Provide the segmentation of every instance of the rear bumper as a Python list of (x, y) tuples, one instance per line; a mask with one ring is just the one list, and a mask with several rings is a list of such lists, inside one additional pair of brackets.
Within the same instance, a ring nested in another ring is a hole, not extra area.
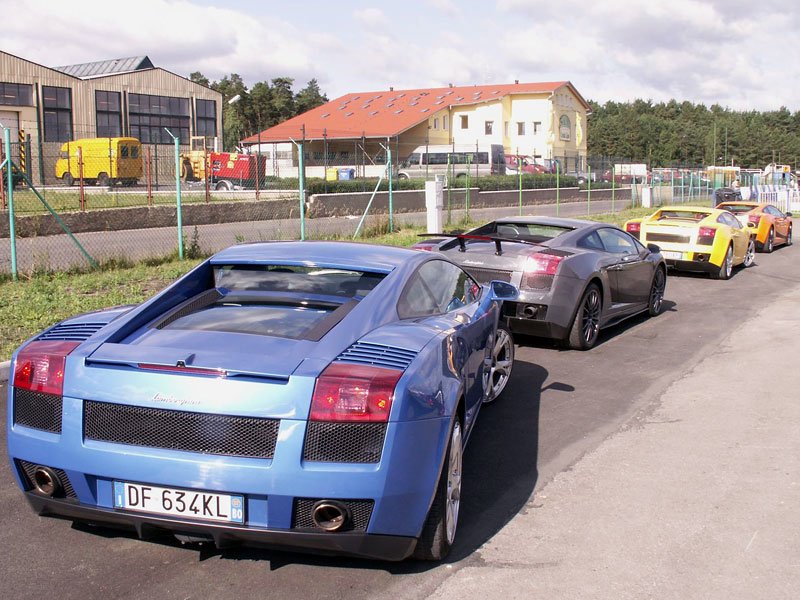
[(25, 492), (25, 498), (38, 515), (82, 521), (134, 531), (142, 540), (166, 533), (182, 535), (208, 540), (220, 548), (244, 546), (293, 551), (301, 551), (329, 555), (345, 555), (362, 558), (395, 561), (400, 561), (410, 556), (416, 546), (416, 538), (411, 537), (370, 534), (359, 532), (323, 533), (261, 529), (209, 523), (186, 522), (180, 520), (141, 515), (94, 506), (83, 505), (74, 501), (44, 497), (32, 492)]
[(706, 260), (705, 261), (693, 260), (680, 260), (668, 259), (665, 261), (668, 266), (677, 270), (701, 272), (706, 273), (714, 273), (720, 270), (720, 266)]

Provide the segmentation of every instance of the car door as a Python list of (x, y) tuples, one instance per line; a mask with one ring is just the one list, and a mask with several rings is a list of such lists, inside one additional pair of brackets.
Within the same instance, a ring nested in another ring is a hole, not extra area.
[(494, 332), (498, 309), (481, 310), (481, 286), (461, 268), (445, 260), (433, 259), (423, 264), (411, 277), (401, 297), (398, 309), (401, 318), (431, 316), (431, 324), (451, 331), (447, 351), (453, 368), (460, 376), (464, 387), (465, 405), (465, 434), (469, 431), (484, 397), (483, 372), (489, 340)]
[(770, 205), (765, 207), (763, 211), (774, 217), (775, 235), (785, 242), (788, 236), (789, 226), (789, 221), (785, 214), (775, 207)]
[(607, 268), (611, 290), (612, 305), (617, 309), (624, 311), (632, 310), (639, 305), (648, 301), (653, 274), (653, 263), (647, 260), (649, 251), (630, 235), (625, 232), (613, 227), (604, 227), (596, 231), (603, 245), (605, 253), (613, 259)]
[(734, 264), (739, 264), (743, 262), (750, 242), (751, 234), (748, 228), (743, 227), (740, 221), (732, 214), (728, 212), (722, 212), (716, 220), (720, 223), (729, 227), (734, 251)]

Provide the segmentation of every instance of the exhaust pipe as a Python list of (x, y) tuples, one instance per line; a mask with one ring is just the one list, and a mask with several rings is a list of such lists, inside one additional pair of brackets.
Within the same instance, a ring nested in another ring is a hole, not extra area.
[(313, 505), (311, 513), (312, 520), (315, 526), (327, 532), (337, 532), (350, 522), (350, 516), (349, 509), (343, 504), (339, 502), (331, 500), (320, 500)]
[(33, 472), (33, 483), (35, 488), (38, 493), (49, 497), (53, 497), (61, 493), (63, 486), (57, 474), (50, 468), (42, 466), (36, 466)]
[(526, 305), (523, 309), (523, 315), (527, 318), (534, 318), (536, 315), (538, 311), (537, 307), (536, 307), (532, 305)]

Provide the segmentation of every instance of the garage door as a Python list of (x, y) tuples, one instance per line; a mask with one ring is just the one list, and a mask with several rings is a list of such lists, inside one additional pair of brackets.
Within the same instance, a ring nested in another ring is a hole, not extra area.
[[(19, 113), (14, 111), (4, 111), (0, 110), (0, 123), (3, 127), (11, 129), (12, 157), (16, 154), (16, 149), (18, 145), (19, 119)], [(4, 134), (2, 129), (0, 129), (0, 156), (5, 157), (4, 138)]]

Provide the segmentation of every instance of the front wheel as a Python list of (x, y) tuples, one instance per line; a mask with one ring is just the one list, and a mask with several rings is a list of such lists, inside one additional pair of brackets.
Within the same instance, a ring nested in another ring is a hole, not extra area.
[(512, 372), (514, 357), (514, 342), (510, 330), (504, 325), (499, 323), (493, 346), (491, 350), (490, 366), (484, 373), (484, 404), (490, 403), (497, 399), (504, 391)]
[(461, 425), (456, 415), (451, 429), (449, 443), (435, 496), (413, 554), (414, 559), (438, 561), (446, 557), (452, 547), (455, 537), (460, 506), (463, 450)]
[(70, 187), (74, 184), (74, 179), (70, 172), (65, 172), (62, 177), (62, 180), (65, 186)]
[(748, 247), (744, 259), (743, 263), (743, 267), (750, 267), (754, 263), (755, 259), (755, 242), (751, 239), (748, 244)]
[(599, 336), (600, 321), (602, 312), (602, 300), (600, 290), (596, 284), (590, 284), (587, 288), (582, 297), (571, 326), (568, 341), (569, 347), (576, 350), (588, 350), (594, 346)]
[(101, 187), (108, 187), (110, 183), (110, 180), (108, 174), (104, 172), (102, 172), (98, 174), (97, 181), (97, 185)]
[(786, 245), (788, 246), (792, 245), (793, 241), (792, 240), (792, 229), (793, 228), (789, 227), (786, 239)]
[(729, 246), (722, 264), (716, 274), (716, 278), (722, 280), (727, 280), (731, 277), (733, 266), (733, 247)]
[(665, 293), (666, 283), (666, 274), (664, 269), (657, 267), (653, 278), (649, 297), (648, 310), (650, 316), (656, 316), (660, 314), (663, 308), (663, 301)]

